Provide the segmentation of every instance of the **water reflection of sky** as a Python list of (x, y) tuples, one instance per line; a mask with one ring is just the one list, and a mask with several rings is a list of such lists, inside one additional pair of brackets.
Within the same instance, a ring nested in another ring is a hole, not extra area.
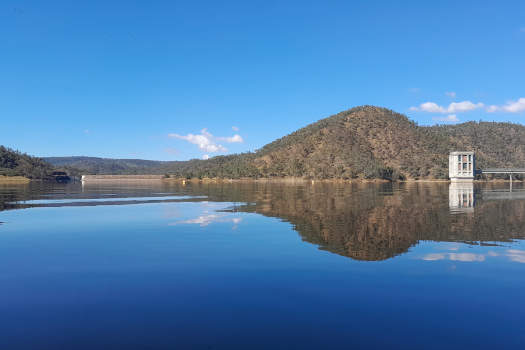
[[(494, 262), (510, 262), (525, 263), (525, 245), (523, 241), (516, 241), (506, 245), (494, 245), (489, 247), (468, 245), (464, 244), (458, 244), (436, 243), (430, 244), (430, 249), (435, 251), (421, 255), (419, 254), (421, 260), (428, 261), (441, 261), (464, 262), (479, 262), (487, 263)], [(427, 250), (428, 248), (421, 247), (421, 250)]]
[(31, 205), (61, 204), (76, 203), (84, 203), (89, 204), (89, 203), (112, 202), (124, 202), (128, 201), (131, 202), (136, 201), (140, 202), (149, 201), (164, 201), (173, 200), (196, 199), (202, 199), (207, 197), (201, 196), (153, 196), (131, 197), (119, 197), (118, 198), (116, 194), (112, 194), (110, 198), (84, 198), (48, 199), (44, 199), (26, 200), (11, 202), (8, 204)]
[(242, 220), (241, 214), (239, 213), (234, 214), (220, 211), (230, 206), (228, 204), (220, 203), (210, 203), (212, 202), (200, 202), (197, 212), (196, 217), (186, 218), (173, 222), (169, 223), (170, 226), (195, 224), (204, 227), (208, 226), (215, 223), (232, 223), (232, 229), (237, 229), (238, 225)]
[(109, 201), (94, 201), (99, 205), (86, 205), (86, 197), (97, 199), (97, 187), (91, 192), (61, 194), (60, 189), (50, 193), (6, 194), (6, 202), (49, 199), (57, 202), (33, 202), (29, 208), (0, 211), (0, 271), (1, 349), (51, 349), (156, 348), (198, 349), (345, 348), (460, 349), (520, 348), (525, 340), (522, 328), (525, 257), (525, 203), (520, 200), (488, 200), (478, 197), (473, 211), (450, 214), (448, 184), (385, 189), (375, 187), (325, 186), (297, 187), (261, 186), (191, 186), (134, 191), (120, 188), (105, 188), (98, 194), (118, 194)]

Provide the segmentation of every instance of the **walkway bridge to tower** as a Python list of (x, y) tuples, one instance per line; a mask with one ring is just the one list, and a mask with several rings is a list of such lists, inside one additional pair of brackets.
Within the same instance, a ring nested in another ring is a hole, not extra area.
[(482, 169), (478, 171), (478, 173), (483, 174), (507, 174), (509, 175), (510, 183), (510, 188), (512, 192), (512, 182), (513, 180), (512, 175), (515, 174), (525, 174), (525, 168), (488, 168), (486, 169)]
[(507, 174), (509, 177), (512, 190), (512, 175), (525, 174), (525, 168), (489, 168), (478, 170), (476, 170), (476, 161), (474, 152), (470, 151), (462, 151), (460, 152), (451, 152), (449, 155), (449, 177), (452, 182), (470, 181), (474, 180), (475, 176), (479, 174)]
[(483, 174), (510, 174), (508, 175), (517, 174), (525, 174), (525, 168), (488, 168), (486, 169), (481, 169), (479, 172)]

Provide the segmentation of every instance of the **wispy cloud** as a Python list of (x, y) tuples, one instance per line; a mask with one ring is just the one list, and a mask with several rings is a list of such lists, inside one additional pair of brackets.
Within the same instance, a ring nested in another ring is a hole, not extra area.
[(445, 95), (451, 98), (455, 98), (456, 96), (456, 92), (451, 91), (449, 92), (445, 92)]
[[(174, 133), (167, 134), (169, 137), (184, 140), (190, 143), (197, 145), (200, 150), (206, 153), (226, 152), (227, 148), (220, 144), (220, 141), (228, 143), (242, 143), (244, 140), (240, 135), (236, 134), (230, 137), (215, 137), (205, 128), (202, 129), (200, 134), (193, 134), (181, 135)], [(207, 159), (210, 155), (206, 154), (202, 158)]]
[[(502, 105), (489, 105), (487, 106), (481, 102), (475, 103), (470, 101), (452, 102), (447, 106), (440, 105), (431, 101), (422, 103), (418, 106), (413, 106), (409, 108), (410, 111), (432, 113), (449, 114), (453, 115), (457, 113), (463, 113), (484, 108), (486, 112), (491, 113), (501, 112), (502, 113), (520, 113), (525, 112), (525, 97), (521, 97), (516, 100), (511, 100)], [(435, 120), (444, 121), (456, 121), (454, 120), (447, 120), (452, 117), (450, 115), (446, 118), (435, 118)], [(446, 95), (452, 98), (456, 96), (456, 92), (445, 92)]]
[(457, 113), (470, 111), (484, 107), (484, 104), (480, 102), (478, 103), (474, 103), (470, 101), (463, 101), (461, 102), (454, 102), (450, 103), (447, 107), (438, 105), (437, 103), (431, 102), (427, 102), (423, 103), (418, 106), (415, 106), (408, 108), (412, 111), (416, 111), (432, 113)]
[(236, 134), (230, 137), (218, 137), (217, 140), (224, 141), (230, 143), (241, 143), (244, 141), (242, 137), (240, 135)]
[(412, 93), (419, 93), (421, 89), (419, 88), (409, 88), (408, 91)]
[(450, 114), (450, 115), (442, 117), (433, 117), (432, 119), (435, 121), (441, 122), (452, 123), (458, 122), (460, 121), (456, 114)]
[(525, 98), (523, 97), (515, 101), (510, 101), (503, 105), (497, 106), (499, 105), (491, 105), (487, 107), (487, 112), (492, 113), (497, 112), (518, 113), (525, 111)]
[(200, 134), (193, 134), (181, 135), (172, 133), (167, 136), (187, 141), (193, 144), (197, 145), (200, 150), (205, 152), (212, 153), (221, 151), (225, 152), (227, 149), (221, 145), (214, 142), (212, 134), (207, 131), (207, 129), (202, 129)]
[(232, 126), (232, 130), (237, 132), (238, 131), (240, 130), (239, 127), (235, 126)]
[(525, 26), (520, 28), (520, 32), (525, 33)]
[(427, 102), (420, 104), (418, 107), (414, 106), (408, 108), (412, 111), (418, 111), (434, 113), (445, 113), (446, 109), (433, 102)]

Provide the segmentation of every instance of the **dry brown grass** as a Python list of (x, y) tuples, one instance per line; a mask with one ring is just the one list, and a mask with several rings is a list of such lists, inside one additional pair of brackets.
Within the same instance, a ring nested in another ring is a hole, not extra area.
[(20, 176), (8, 176), (0, 175), (0, 184), (26, 184), (30, 182), (30, 179)]

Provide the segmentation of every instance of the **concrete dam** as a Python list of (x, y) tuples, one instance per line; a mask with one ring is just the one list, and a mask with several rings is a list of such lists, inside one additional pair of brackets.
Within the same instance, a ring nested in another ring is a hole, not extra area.
[(81, 180), (83, 182), (94, 182), (115, 181), (160, 181), (166, 176), (162, 175), (82, 175)]

